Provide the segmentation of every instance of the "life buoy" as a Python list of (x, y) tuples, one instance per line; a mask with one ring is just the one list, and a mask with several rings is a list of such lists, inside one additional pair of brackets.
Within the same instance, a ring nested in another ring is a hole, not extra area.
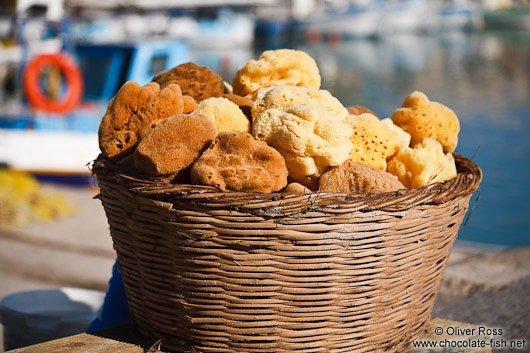
[[(48, 112), (53, 112), (60, 113), (69, 112), (77, 106), (81, 98), (83, 89), (83, 79), (81, 71), (75, 61), (68, 55), (64, 53), (56, 54), (43, 54), (35, 57), (29, 62), (25, 68), (23, 76), (23, 83), (27, 99), (34, 108)], [(59, 69), (63, 77), (66, 84), (66, 89), (64, 95), (57, 100), (49, 97), (43, 92), (40, 83), (40, 77), (43, 70), (48, 67), (55, 67)]]

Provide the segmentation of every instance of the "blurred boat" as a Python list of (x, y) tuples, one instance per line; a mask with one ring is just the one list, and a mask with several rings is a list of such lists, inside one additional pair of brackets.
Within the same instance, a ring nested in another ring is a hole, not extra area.
[(203, 49), (250, 47), (254, 40), (255, 18), (249, 13), (237, 13), (229, 9), (177, 9), (169, 11), (152, 11), (141, 14), (134, 12), (123, 13), (113, 16), (112, 12), (99, 13), (87, 11), (84, 19), (76, 19), (73, 24), (74, 39), (80, 41), (113, 43), (131, 40), (150, 40), (154, 38), (161, 38), (182, 39), (187, 41), (193, 49)]
[(297, 22), (297, 30), (307, 34), (315, 33), (319, 33), (323, 35), (332, 35), (339, 34), (347, 38), (365, 38), (377, 36), (380, 32), (380, 21), (381, 19), (379, 2), (355, 1), (330, 1), (323, 7), (309, 16)]
[(499, 30), (513, 30), (530, 31), (530, 5), (525, 7), (516, 7), (506, 10), (488, 11), (484, 13), (484, 23), (486, 29)]
[[(84, 80), (84, 91), (81, 103), (74, 110), (63, 113), (53, 113), (35, 109), (29, 106), (24, 95), (20, 94), (22, 87), (14, 87), (15, 96), (4, 96), (5, 100), (0, 103), (0, 162), (12, 169), (31, 172), (45, 179), (78, 184), (92, 183), (89, 170), (86, 165), (99, 154), (97, 132), (100, 121), (110, 100), (125, 81), (131, 80), (144, 84), (150, 82), (156, 72), (170, 68), (184, 62), (190, 61), (191, 55), (189, 46), (184, 40), (153, 40), (122, 43), (80, 43), (75, 46), (73, 53), (82, 72)], [(20, 55), (17, 60), (14, 55), (9, 63), (17, 76), (21, 73), (21, 69), (26, 63), (24, 55)], [(19, 84), (21, 80), (18, 76), (14, 82)], [(63, 86), (60, 90), (64, 92), (69, 89)], [(43, 82), (47, 81), (45, 72)]]
[(383, 3), (381, 11), (381, 33), (385, 35), (399, 33), (410, 33), (424, 31), (430, 28), (434, 22), (434, 8), (430, 2), (426, 0), (390, 0)]

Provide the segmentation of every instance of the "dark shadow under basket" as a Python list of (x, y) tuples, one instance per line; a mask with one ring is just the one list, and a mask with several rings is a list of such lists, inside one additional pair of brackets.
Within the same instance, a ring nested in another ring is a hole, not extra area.
[(299, 195), (236, 193), (221, 193), (212, 188), (199, 186), (159, 184), (125, 173), (108, 161), (100, 158), (92, 165), (101, 189), (100, 197), (106, 212), (133, 320), (140, 331), (153, 338), (162, 338), (163, 346), (179, 351), (206, 352), (400, 352), (413, 339), (420, 335), (430, 317), (435, 297), (451, 248), (468, 207), (471, 194), (478, 188), (482, 175), (478, 166), (467, 158), (455, 155), (459, 173), (456, 179), (418, 189), (371, 195), (321, 194)]

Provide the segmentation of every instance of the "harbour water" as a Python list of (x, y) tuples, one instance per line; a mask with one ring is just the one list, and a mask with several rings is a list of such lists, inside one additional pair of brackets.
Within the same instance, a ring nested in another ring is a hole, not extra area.
[[(459, 234), (459, 240), (477, 242), (511, 247), (530, 244), (530, 33), (501, 32), (495, 33), (486, 32), (478, 33), (453, 32), (436, 36), (406, 35), (388, 37), (380, 40), (356, 40), (337, 43), (296, 41), (287, 44), (294, 48), (304, 50), (317, 60), (323, 79), (323, 88), (328, 89), (346, 105), (357, 104), (367, 106), (382, 118), (390, 116), (408, 94), (415, 90), (423, 91), (432, 99), (446, 104), (455, 111), (462, 123), (457, 153), (473, 158), (483, 170), (484, 176), (477, 202), (471, 201), (472, 211), (468, 222)], [(270, 43), (256, 47), (255, 52), (247, 54), (256, 57), (262, 50), (279, 46)], [(222, 76), (231, 79), (235, 68), (225, 68)]]

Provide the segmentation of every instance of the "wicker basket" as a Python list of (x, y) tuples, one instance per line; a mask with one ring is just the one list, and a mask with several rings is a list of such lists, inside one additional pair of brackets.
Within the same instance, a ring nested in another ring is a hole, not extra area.
[(100, 197), (106, 212), (133, 320), (140, 331), (153, 338), (161, 338), (164, 346), (173, 350), (193, 352), (399, 352), (413, 339), (419, 336), (428, 321), (443, 271), (472, 194), (478, 187), (482, 176), (478, 165), (463, 157), (455, 156), (459, 173), (456, 179), (418, 189), (371, 195), (324, 194), (296, 195), (277, 194), (221, 193), (210, 187), (160, 184), (126, 173), (102, 158), (95, 161), (93, 168), (101, 189)]

